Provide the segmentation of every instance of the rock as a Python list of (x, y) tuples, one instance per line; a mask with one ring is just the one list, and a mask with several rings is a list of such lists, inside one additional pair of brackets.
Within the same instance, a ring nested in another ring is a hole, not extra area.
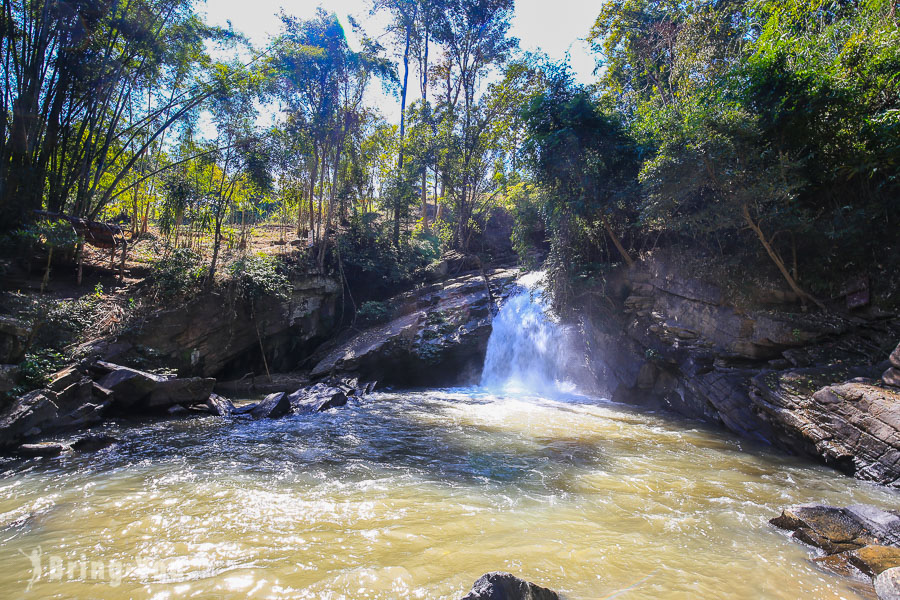
[(99, 385), (112, 391), (115, 395), (115, 405), (121, 410), (131, 410), (144, 411), (163, 410), (178, 404), (205, 403), (209, 397), (215, 384), (215, 380), (210, 378), (171, 378), (113, 364), (114, 369), (98, 381)]
[(890, 355), (888, 359), (891, 365), (895, 368), (900, 369), (900, 343), (897, 346)]
[(44, 433), (82, 428), (98, 423), (102, 418), (110, 403), (109, 396), (89, 378), (85, 377), (57, 393), (47, 389), (33, 391), (17, 399), (0, 417), (0, 448), (7, 448), (15, 446), (28, 438), (32, 438)]
[(900, 547), (900, 516), (893, 512), (889, 512), (870, 505), (851, 505), (843, 510), (859, 522), (882, 544)]
[(112, 436), (105, 434), (92, 434), (86, 436), (80, 437), (70, 444), (71, 448), (77, 452), (92, 452), (100, 450), (120, 442), (120, 440)]
[(17, 384), (17, 380), (20, 370), (18, 365), (12, 365), (0, 364), (0, 394), (11, 391)]
[(865, 573), (871, 576), (875, 576), (888, 569), (896, 567), (900, 567), (900, 548), (888, 546), (876, 545), (870, 545), (850, 552), (848, 556), (849, 562)]
[(225, 417), (234, 414), (235, 410), (235, 405), (228, 399), (212, 392), (209, 396), (205, 405), (212, 414)]
[(882, 376), (882, 380), (884, 384), (890, 386), (900, 388), (900, 368), (894, 367), (890, 367), (884, 372)]
[(553, 591), (536, 585), (516, 577), (511, 574), (502, 572), (493, 572), (484, 575), (474, 583), (472, 589), (462, 600), (560, 600), (559, 595)]
[(885, 570), (874, 579), (874, 587), (879, 600), (900, 600), (900, 566)]
[(61, 391), (73, 383), (80, 381), (83, 376), (81, 372), (74, 366), (69, 367), (57, 372), (50, 376), (47, 388), (55, 392)]
[(278, 392), (267, 396), (252, 409), (248, 412), (254, 419), (273, 418), (278, 418), (286, 415), (291, 412), (291, 404), (286, 393), (282, 392)]
[(20, 456), (29, 457), (49, 457), (58, 456), (70, 448), (66, 445), (58, 442), (41, 442), (39, 443), (21, 444), (16, 449), (16, 454)]
[(347, 339), (339, 340), (324, 350), (310, 373), (314, 380), (334, 376), (358, 377), (361, 381), (379, 379), (390, 385), (447, 385), (476, 381), (480, 374), (497, 302), (507, 297), (519, 272), (508, 268), (487, 273), (487, 282), (480, 272), (470, 273), (414, 291), (389, 300), (394, 316), (390, 321), (367, 329)]
[[(856, 477), (896, 487), (900, 486), (900, 391), (864, 383), (849, 383), (826, 385), (815, 391), (821, 384), (820, 371), (810, 369), (776, 374), (765, 374), (754, 377), (751, 395), (755, 410), (773, 427), (780, 445), (796, 452), (817, 458)], [(845, 370), (839, 375), (832, 370), (826, 372), (826, 377), (850, 377), (853, 373)]]
[(235, 408), (233, 412), (234, 415), (249, 415), (255, 408), (259, 406), (259, 402), (252, 402)]
[(769, 521), (774, 525), (794, 532), (792, 536), (803, 542), (822, 549), (828, 554), (858, 549), (870, 544), (877, 543), (877, 539), (851, 514), (841, 508), (816, 504), (805, 504), (784, 509), (781, 515)]
[(310, 384), (309, 379), (305, 374), (293, 373), (273, 373), (269, 375), (247, 376), (238, 380), (228, 381), (217, 381), (215, 388), (216, 393), (229, 395), (233, 397), (248, 397), (299, 388)]
[(318, 384), (312, 387), (298, 390), (291, 394), (288, 398), (291, 408), (294, 413), (304, 413), (321, 412), (333, 408), (346, 405), (348, 399), (344, 391), (335, 387), (330, 387), (323, 384)]
[(13, 364), (21, 362), (24, 358), (28, 343), (31, 337), (31, 329), (29, 325), (24, 322), (9, 316), (0, 315), (0, 363), (9, 364)]
[[(229, 294), (213, 292), (199, 296), (185, 305), (159, 311), (147, 317), (141, 326), (122, 336), (121, 342), (130, 347), (123, 358), (141, 358), (147, 364), (175, 368), (182, 375), (215, 376), (233, 366), (242, 373), (252, 370), (263, 371), (260, 344), (262, 339), (271, 370), (291, 371), (300, 360), (332, 332), (336, 319), (336, 306), (341, 294), (342, 286), (339, 280), (319, 275), (293, 275), (290, 280), (292, 287), (288, 300), (267, 297), (257, 300), (252, 308), (248, 302), (233, 299)], [(109, 349), (104, 358), (111, 361), (113, 349)]]

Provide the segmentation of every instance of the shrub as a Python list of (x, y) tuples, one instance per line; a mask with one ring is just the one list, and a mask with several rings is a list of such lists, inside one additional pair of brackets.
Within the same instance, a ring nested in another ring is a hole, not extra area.
[(168, 256), (158, 259), (151, 264), (151, 273), (150, 278), (156, 296), (167, 299), (182, 295), (189, 295), (199, 289), (206, 276), (208, 271), (199, 254), (188, 248), (181, 248), (176, 250)]
[(369, 326), (388, 321), (391, 315), (391, 310), (386, 302), (368, 301), (361, 305), (357, 312), (357, 321), (360, 325)]
[(291, 286), (289, 279), (280, 270), (280, 263), (276, 257), (258, 254), (242, 258), (229, 265), (228, 270), (237, 285), (242, 296), (251, 301), (267, 296), (285, 299), (289, 297)]

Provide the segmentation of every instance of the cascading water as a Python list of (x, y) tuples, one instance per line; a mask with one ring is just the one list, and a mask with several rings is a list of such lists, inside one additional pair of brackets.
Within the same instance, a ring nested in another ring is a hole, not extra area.
[(566, 379), (571, 367), (571, 331), (555, 320), (540, 284), (543, 277), (543, 272), (536, 272), (525, 275), (518, 280), (519, 291), (508, 300), (494, 319), (492, 332), (488, 344), (481, 382), (482, 386), (488, 389), (527, 394), (554, 395), (559, 392), (573, 391), (574, 386)]

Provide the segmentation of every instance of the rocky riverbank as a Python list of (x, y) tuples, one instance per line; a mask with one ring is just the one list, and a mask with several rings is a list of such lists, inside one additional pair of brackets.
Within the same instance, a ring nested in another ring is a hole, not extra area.
[(900, 596), (900, 511), (886, 511), (870, 505), (854, 505), (843, 508), (816, 504), (805, 504), (784, 509), (781, 515), (769, 521), (777, 527), (791, 532), (791, 537), (821, 551), (822, 555), (813, 559), (818, 565), (843, 575), (871, 578), (878, 600), (897, 600)]
[(810, 456), (854, 476), (892, 486), (900, 486), (900, 389), (896, 388), (900, 354), (900, 318), (872, 308), (805, 314), (784, 292), (760, 290), (743, 307), (730, 299), (723, 288), (661, 261), (648, 261), (612, 277), (608, 283), (609, 297), (616, 309), (599, 315), (581, 312), (584, 352), (595, 373), (599, 392), (626, 403), (663, 407), (686, 416), (718, 423), (740, 436), (777, 446), (792, 453)]

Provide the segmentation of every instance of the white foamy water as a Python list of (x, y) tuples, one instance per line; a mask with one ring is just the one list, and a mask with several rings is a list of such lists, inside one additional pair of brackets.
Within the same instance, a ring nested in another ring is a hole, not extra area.
[(530, 395), (552, 395), (575, 390), (569, 378), (573, 359), (571, 352), (571, 331), (559, 323), (552, 314), (540, 284), (544, 272), (533, 272), (518, 279), (519, 291), (510, 297), (493, 320), (493, 328), (488, 344), (481, 382), (482, 386), (491, 390)]

